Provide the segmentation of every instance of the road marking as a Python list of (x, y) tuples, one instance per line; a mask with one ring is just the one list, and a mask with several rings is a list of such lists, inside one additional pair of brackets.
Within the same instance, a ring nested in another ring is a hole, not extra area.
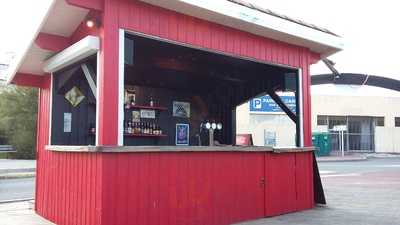
[(400, 167), (400, 165), (392, 164), (394, 165), (375, 165), (375, 167)]
[(321, 174), (332, 174), (337, 172), (335, 171), (322, 170), (318, 172)]
[(335, 177), (339, 177), (354, 176), (360, 176), (360, 174), (358, 173), (350, 173), (346, 174), (336, 174), (322, 175), (321, 178)]

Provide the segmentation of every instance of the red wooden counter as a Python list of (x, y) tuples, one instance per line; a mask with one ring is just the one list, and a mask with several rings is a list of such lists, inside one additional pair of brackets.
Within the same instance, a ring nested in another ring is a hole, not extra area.
[(90, 225), (132, 224), (187, 225), (195, 224), (202, 225), (220, 225), (282, 214), (312, 208), (314, 204), (313, 193), (313, 173), (312, 148), (284, 148), (274, 149), (267, 147), (149, 147), (135, 147), (47, 146), (45, 156), (46, 168), (38, 168), (38, 173), (42, 173), (38, 182), (36, 212), (58, 224)]

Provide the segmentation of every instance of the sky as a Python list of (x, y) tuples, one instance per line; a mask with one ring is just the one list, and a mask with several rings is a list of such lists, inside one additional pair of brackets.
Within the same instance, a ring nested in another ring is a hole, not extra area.
[[(400, 7), (396, 0), (352, 0), (338, 0), (334, 1), (308, 0), (297, 1), (291, 0), (247, 0), (250, 2), (285, 15), (324, 27), (343, 37), (345, 45), (345, 49), (329, 58), (337, 64), (335, 66), (339, 72), (372, 74), (400, 79), (400, 60), (398, 56), (400, 49), (400, 31), (399, 27), (400, 15), (399, 11)], [(14, 52), (18, 55), (27, 45), (35, 27), (39, 23), (44, 11), (50, 0), (37, 0), (33, 1), (21, 0), (2, 0), (0, 4), (0, 63), (4, 57), (4, 52)], [(330, 71), (321, 63), (311, 66), (311, 74), (329, 73)]]

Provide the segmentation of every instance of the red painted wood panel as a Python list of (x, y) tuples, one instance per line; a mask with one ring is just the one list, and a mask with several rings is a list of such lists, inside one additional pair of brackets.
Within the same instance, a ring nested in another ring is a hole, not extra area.
[(296, 188), (296, 202), (297, 206), (296, 209), (299, 210), (309, 209), (314, 207), (313, 182), (313, 163), (312, 152), (305, 152), (303, 153), (296, 153), (295, 156), (296, 164), (295, 162), (296, 168), (295, 172)]
[(44, 79), (42, 87), (39, 92), (39, 107), (37, 130), (37, 172), (35, 200), (35, 208), (36, 212), (49, 220), (58, 224), (87, 224), (100, 225), (97, 214), (101, 211), (101, 195), (98, 194), (101, 190), (101, 184), (99, 180), (101, 177), (101, 159), (98, 154), (80, 153), (58, 153), (45, 150), (45, 146), (49, 144), (49, 133), (50, 125), (49, 121), (50, 105), (50, 76), (44, 77)]
[(283, 154), (266, 154), (266, 160), (265, 167), (266, 179), (265, 202), (265, 216), (273, 216), (295, 211), (296, 209), (296, 194), (295, 171), (295, 154), (281, 153)]
[(228, 224), (245, 220), (264, 217), (264, 190), (260, 183), (264, 169), (264, 157), (262, 153), (174, 153), (108, 153), (103, 155), (103, 207), (102, 220), (103, 224), (107, 224), (180, 225)]

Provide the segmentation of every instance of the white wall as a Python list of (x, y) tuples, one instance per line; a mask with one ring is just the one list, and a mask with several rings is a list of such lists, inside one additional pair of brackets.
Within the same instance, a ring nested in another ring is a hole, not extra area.
[(284, 113), (278, 114), (256, 113), (250, 113), (249, 108), (249, 104), (245, 103), (237, 108), (236, 115), (237, 123), (236, 129), (238, 134), (243, 133), (251, 133), (253, 138), (254, 145), (260, 146), (264, 146), (264, 130), (268, 132), (275, 132), (276, 136), (276, 146), (295, 146), (296, 127), (294, 122), (292, 122), (288, 116)]
[(385, 152), (400, 153), (400, 127), (395, 127), (394, 120), (395, 117), (400, 117), (400, 97), (370, 96), (353, 96), (331, 95), (312, 95), (312, 131), (322, 131), (326, 130), (326, 126), (317, 126), (317, 115), (346, 116), (360, 116), (381, 117), (385, 117), (385, 122), (384, 127), (376, 127), (375, 132), (375, 152)]

